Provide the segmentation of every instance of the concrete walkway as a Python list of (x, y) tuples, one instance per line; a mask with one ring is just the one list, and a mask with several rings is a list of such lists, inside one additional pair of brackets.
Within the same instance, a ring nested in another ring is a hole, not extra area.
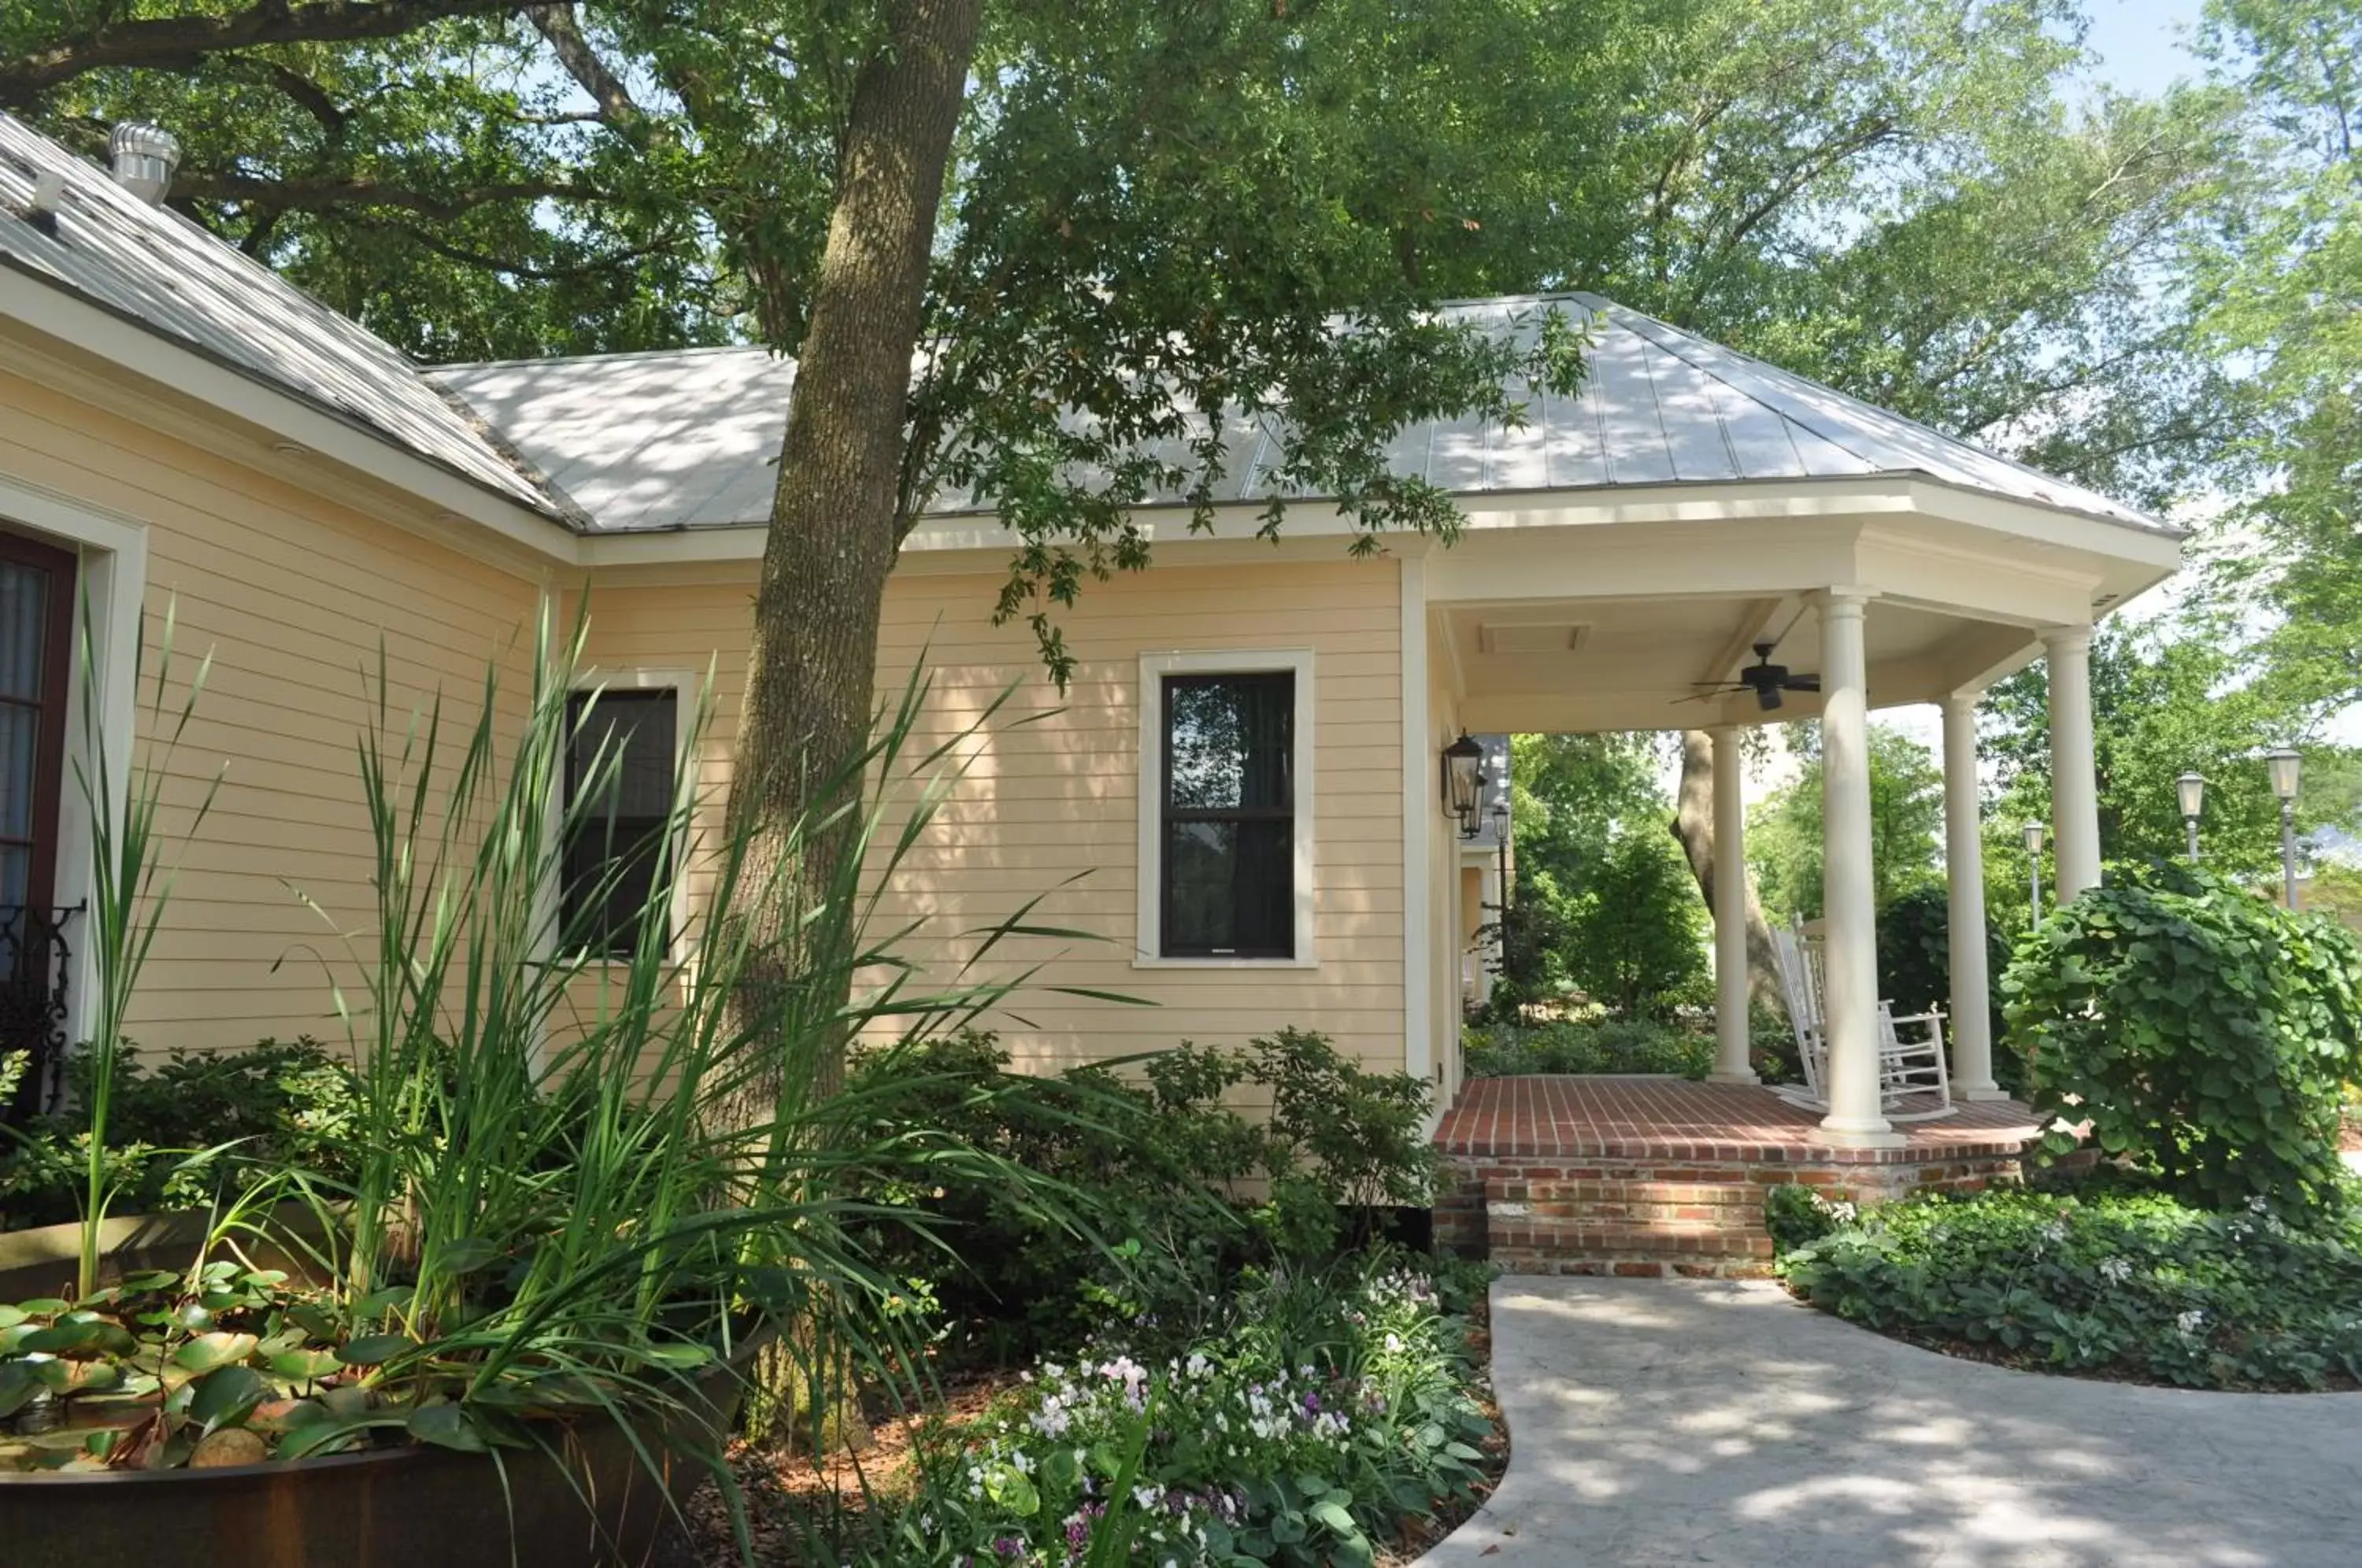
[(2202, 1393), (2023, 1374), (1949, 1358), (1890, 1341), (1800, 1306), (1770, 1283), (1504, 1278), (1493, 1286), (1494, 1380), (1513, 1439), (1510, 1468), (1494, 1498), (1468, 1524), (1420, 1560), (1418, 1568), (1529, 1568), (1679, 1564), (2030, 1568), (2102, 1563), (2257, 1568), (2362, 1564), (2362, 1395), (2252, 1395)]

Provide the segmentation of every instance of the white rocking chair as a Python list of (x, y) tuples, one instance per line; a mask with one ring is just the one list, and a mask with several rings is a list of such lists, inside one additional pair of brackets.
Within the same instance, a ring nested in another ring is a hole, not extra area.
[[(1938, 1011), (1896, 1018), (1888, 1000), (1881, 999), (1876, 1015), (1882, 1110), (1890, 1121), (1926, 1121), (1957, 1113), (1950, 1096), (1942, 1014)], [(1805, 1081), (1802, 1086), (1775, 1086), (1774, 1091), (1792, 1103), (1815, 1110), (1827, 1110), (1827, 1047), (1823, 999), (1822, 942), (1801, 923), (1771, 930), (1773, 951)]]

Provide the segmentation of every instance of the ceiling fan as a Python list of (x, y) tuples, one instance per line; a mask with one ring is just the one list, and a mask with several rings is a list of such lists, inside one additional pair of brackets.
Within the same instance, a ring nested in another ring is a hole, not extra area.
[(1683, 701), (1700, 701), (1742, 691), (1754, 692), (1760, 709), (1767, 712), (1782, 708), (1784, 691), (1816, 693), (1821, 690), (1821, 679), (1817, 674), (1794, 673), (1786, 667), (1770, 662), (1777, 642), (1762, 642), (1752, 645), (1759, 662), (1738, 670), (1734, 683), (1699, 682), (1701, 690)]

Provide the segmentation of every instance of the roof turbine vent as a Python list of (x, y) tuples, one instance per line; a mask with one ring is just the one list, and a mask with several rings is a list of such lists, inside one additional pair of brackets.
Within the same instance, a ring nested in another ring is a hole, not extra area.
[(181, 143), (171, 134), (156, 125), (140, 122), (123, 122), (113, 127), (109, 144), (114, 177), (126, 191), (151, 205), (162, 203), (182, 156)]

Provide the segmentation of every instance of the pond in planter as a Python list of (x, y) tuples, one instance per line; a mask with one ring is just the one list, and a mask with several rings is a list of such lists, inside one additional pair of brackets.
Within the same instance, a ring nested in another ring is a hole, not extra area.
[(707, 1472), (702, 1459), (732, 1422), (756, 1341), (675, 1379), (666, 1404), (620, 1421), (594, 1405), (517, 1404), (511, 1414), (432, 1403), (404, 1407), (374, 1386), (415, 1347), (384, 1334), (343, 1342), (303, 1279), (300, 1244), (187, 1270), (208, 1229), (200, 1216), (110, 1220), (101, 1288), (83, 1302), (28, 1293), (72, 1287), (81, 1228), (62, 1225), (0, 1238), (0, 1558), (12, 1567), (119, 1562), (159, 1568), (191, 1565), (435, 1564), (435, 1568), (646, 1562), (668, 1515)]

